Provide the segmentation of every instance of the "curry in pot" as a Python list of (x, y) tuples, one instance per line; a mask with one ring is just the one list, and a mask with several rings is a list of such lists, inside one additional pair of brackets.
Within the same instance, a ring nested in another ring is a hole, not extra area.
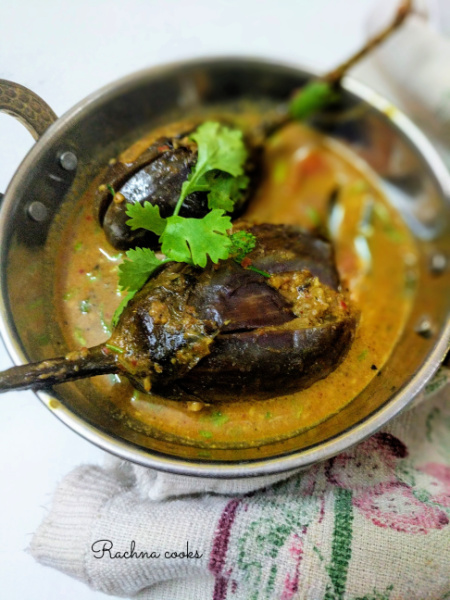
[[(339, 323), (352, 319), (352, 341), (326, 337), (320, 340), (328, 356), (340, 342), (349, 345), (334, 371), (325, 365), (316, 381), (294, 392), (289, 385), (290, 373), (269, 377), (284, 384), (268, 390), (266, 385), (247, 391), (241, 383), (234, 385), (233, 372), (216, 385), (214, 394), (193, 384), (183, 395), (173, 389), (138, 389), (118, 373), (94, 378), (92, 382), (121, 412), (130, 415), (130, 422), (140, 422), (159, 437), (175, 438), (189, 445), (220, 448), (255, 446), (291, 437), (322, 422), (351, 402), (374, 377), (381, 376), (383, 367), (403, 330), (409, 311), (416, 275), (417, 254), (412, 238), (400, 217), (387, 201), (374, 176), (359, 159), (337, 143), (299, 124), (291, 124), (274, 135), (265, 145), (258, 185), (237, 226), (251, 231), (266, 227), (286, 226), (323, 240), (329, 238), (333, 247), (340, 286), (323, 301), (329, 287), (323, 287), (317, 276), (305, 269), (302, 280), (288, 280), (282, 274), (270, 273), (270, 287), (289, 295), (289, 288), (304, 289), (299, 297), (310, 312), (306, 316), (294, 315), (296, 319), (318, 319), (323, 325), (329, 317)], [(112, 316), (126, 293), (119, 289), (119, 265), (123, 263), (126, 253), (111, 246), (93, 211), (100, 183), (96, 180), (80, 202), (79, 209), (67, 225), (64, 236), (69, 242), (59, 251), (55, 293), (56, 316), (69, 348), (82, 348), (100, 345), (110, 337)], [(252, 337), (247, 349), (254, 353), (255, 331), (260, 331), (261, 322), (243, 334)], [(126, 152), (139, 154), (148, 144), (148, 139)], [(261, 313), (249, 310), (245, 320), (261, 318)], [(288, 324), (270, 325), (272, 331)], [(162, 300), (158, 317), (165, 311)], [(155, 311), (159, 305), (152, 304), (150, 309)]]

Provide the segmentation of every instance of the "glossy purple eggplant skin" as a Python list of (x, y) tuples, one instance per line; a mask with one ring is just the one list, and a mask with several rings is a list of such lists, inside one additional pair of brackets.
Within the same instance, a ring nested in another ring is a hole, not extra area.
[[(157, 147), (165, 147), (171, 145), (172, 140), (162, 139), (155, 142), (155, 157), (149, 163), (125, 180), (123, 184), (113, 188), (124, 196), (125, 201), (121, 203), (110, 202), (101, 221), (106, 237), (112, 246), (120, 250), (127, 250), (136, 246), (149, 247), (154, 249), (158, 247), (158, 239), (156, 235), (144, 229), (132, 230), (126, 223), (129, 217), (126, 213), (127, 204), (131, 204), (148, 202), (159, 207), (161, 216), (167, 217), (172, 214), (178, 200), (183, 182), (186, 180), (197, 159), (197, 153), (187, 148), (170, 149), (161, 152), (157, 152)], [(180, 216), (201, 218), (207, 214), (208, 210), (207, 194), (203, 192), (195, 192), (187, 197), (180, 212)]]
[(268, 278), (229, 259), (217, 265), (210, 263), (203, 269), (180, 263), (168, 263), (146, 283), (125, 308), (109, 341), (93, 348), (84, 348), (61, 357), (10, 369), (0, 374), (0, 392), (15, 389), (41, 389), (58, 383), (106, 373), (118, 373), (130, 379), (137, 389), (152, 391), (176, 400), (200, 399), (205, 402), (224, 402), (240, 398), (261, 399), (297, 391), (328, 375), (342, 360), (351, 344), (357, 320), (338, 290), (339, 280), (330, 243), (292, 226), (246, 224), (247, 229), (256, 236), (257, 246), (245, 259), (273, 276)]
[[(200, 399), (209, 403), (239, 398), (266, 398), (297, 391), (328, 375), (342, 360), (351, 344), (356, 326), (356, 317), (352, 311), (337, 316), (330, 313), (328, 320), (313, 327), (302, 327), (285, 297), (268, 284), (267, 278), (228, 259), (217, 265), (209, 264), (202, 270), (193, 267), (169, 264), (138, 293), (127, 308), (112, 339), (112, 343), (123, 348), (137, 360), (136, 377), (127, 375), (142, 389), (142, 378), (152, 370), (152, 391), (177, 400)], [(249, 230), (257, 236), (258, 246), (249, 256), (255, 266), (263, 266), (268, 273), (300, 271), (306, 268), (314, 272), (323, 283), (337, 290), (339, 281), (330, 244), (296, 227), (272, 225), (256, 225)], [(170, 316), (164, 307), (166, 323), (158, 323), (152, 315), (155, 298), (165, 307), (170, 307)], [(192, 330), (182, 322), (187, 312), (195, 317)], [(152, 362), (158, 361), (158, 373), (150, 363), (150, 356)], [(118, 360), (128, 369), (126, 356)], [(180, 362), (180, 351), (185, 354)]]
[[(349, 315), (346, 319), (312, 328), (279, 328), (257, 330), (220, 335), (215, 340), (212, 352), (181, 380), (177, 387), (183, 393), (191, 394), (208, 402), (227, 401), (247, 398), (264, 399), (296, 392), (309, 386), (330, 374), (341, 362), (352, 342), (356, 322), (354, 317)], [(181, 398), (175, 387), (168, 395), (174, 398)]]
[(253, 266), (270, 273), (280, 273), (284, 272), (308, 270), (324, 284), (337, 291), (340, 283), (335, 263), (334, 249), (330, 241), (318, 234), (307, 231), (297, 226), (287, 225), (259, 224), (246, 227), (256, 236), (258, 243), (250, 256)]
[[(148, 202), (159, 207), (161, 216), (166, 217), (172, 215), (181, 192), (182, 185), (197, 162), (197, 146), (188, 139), (197, 126), (187, 121), (168, 126), (166, 136), (162, 127), (155, 135), (155, 139), (149, 140), (149, 146), (131, 162), (126, 163), (119, 160), (110, 165), (104, 173), (99, 183), (95, 200), (95, 212), (109, 242), (115, 249), (126, 250), (139, 246), (158, 249), (158, 239), (156, 235), (143, 229), (133, 231), (126, 223), (129, 218), (126, 213), (127, 204), (131, 204)], [(236, 218), (241, 214), (259, 179), (259, 162), (257, 158), (262, 148), (254, 148), (248, 143), (250, 156), (245, 165), (245, 171), (252, 182), (236, 204), (231, 217)], [(204, 217), (209, 210), (206, 192), (195, 192), (187, 196), (180, 211), (180, 216), (198, 218)], [(122, 194), (125, 200), (120, 203), (114, 202), (111, 189)]]

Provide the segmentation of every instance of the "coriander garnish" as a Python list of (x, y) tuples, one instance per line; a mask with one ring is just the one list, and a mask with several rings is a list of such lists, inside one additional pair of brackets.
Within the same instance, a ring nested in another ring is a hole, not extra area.
[[(213, 263), (229, 258), (233, 252), (237, 252), (235, 260), (241, 263), (247, 253), (255, 247), (255, 237), (249, 232), (228, 233), (232, 226), (230, 217), (224, 212), (232, 211), (236, 202), (248, 184), (248, 179), (244, 174), (244, 167), (247, 157), (247, 152), (241, 130), (233, 129), (216, 122), (209, 122), (202, 123), (191, 136), (198, 146), (198, 159), (188, 178), (183, 184), (180, 195), (172, 216), (165, 218), (161, 216), (159, 207), (148, 202), (142, 204), (129, 204), (125, 213), (130, 217), (127, 223), (132, 230), (145, 229), (158, 235), (163, 258), (158, 257), (153, 251), (147, 248), (137, 248), (126, 252), (126, 260), (119, 266), (119, 287), (129, 291), (114, 315), (113, 322), (115, 324), (126, 305), (136, 292), (159, 267), (170, 261), (181, 262), (201, 267), (205, 267), (209, 258)], [(208, 192), (208, 204), (210, 211), (202, 218), (186, 218), (178, 215), (186, 197), (196, 191)], [(265, 276), (271, 275), (247, 265), (252, 269)]]

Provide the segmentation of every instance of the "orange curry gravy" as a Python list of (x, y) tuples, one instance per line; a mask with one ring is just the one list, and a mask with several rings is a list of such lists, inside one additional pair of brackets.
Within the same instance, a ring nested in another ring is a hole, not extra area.
[[(329, 217), (329, 200), (333, 190), (339, 190), (331, 218), (331, 230), (341, 279), (362, 314), (352, 347), (342, 364), (326, 378), (295, 394), (264, 400), (241, 402), (236, 396), (219, 405), (206, 406), (198, 412), (190, 411), (187, 404), (137, 392), (127, 381), (116, 376), (93, 378), (93, 382), (117, 407), (161, 436), (176, 437), (182, 443), (204, 447), (248, 447), (290, 437), (323, 421), (352, 401), (382, 369), (403, 329), (409, 310), (416, 269), (417, 256), (413, 241), (401, 219), (387, 202), (371, 174), (358, 158), (336, 143), (300, 125), (289, 125), (267, 143), (264, 179), (244, 218), (260, 222), (298, 224), (310, 229), (323, 226)], [(113, 314), (124, 294), (118, 291), (118, 270), (123, 254), (109, 246), (93, 214), (93, 188), (82, 199), (79, 211), (68, 224), (66, 234), (69, 241), (60, 251), (56, 293), (57, 317), (69, 348), (96, 345), (106, 340)]]

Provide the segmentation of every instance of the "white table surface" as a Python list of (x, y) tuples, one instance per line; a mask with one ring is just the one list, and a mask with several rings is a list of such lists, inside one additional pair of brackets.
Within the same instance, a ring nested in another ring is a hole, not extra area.
[[(377, 0), (194, 0), (80, 0), (76, 2), (51, 0), (6, 0), (0, 3), (0, 78), (11, 79), (28, 87), (43, 97), (59, 116), (91, 92), (111, 81), (141, 68), (181, 59), (211, 55), (252, 55), (309, 65), (322, 71), (332, 67), (358, 47), (364, 39), (364, 22)], [(72, 432), (49, 413), (31, 392), (5, 394), (0, 400), (0, 595), (9, 600), (59, 600), (66, 599), (88, 600), (105, 596), (62, 574), (37, 564), (26, 552), (32, 534), (44, 516), (57, 483), (67, 472), (80, 463), (101, 463), (105, 453)], [(33, 142), (27, 131), (11, 117), (0, 115), (0, 191), (4, 191), (18, 166)], [(0, 346), (0, 369), (11, 367), (11, 361), (4, 349)]]

